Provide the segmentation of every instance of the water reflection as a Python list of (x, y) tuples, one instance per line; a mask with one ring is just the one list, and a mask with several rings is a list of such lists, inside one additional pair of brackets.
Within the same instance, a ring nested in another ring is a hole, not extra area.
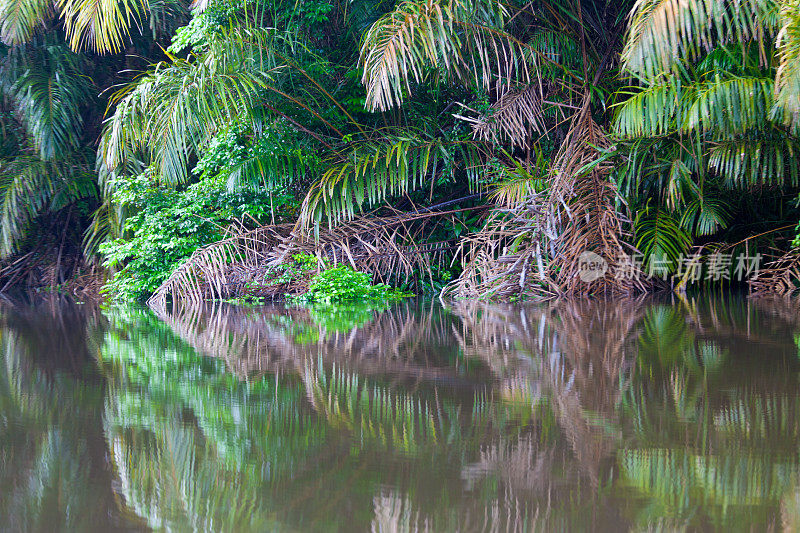
[(56, 302), (36, 307), (4, 305), (0, 325), (0, 502), (0, 519), (4, 530), (14, 531), (105, 530), (136, 526), (140, 520), (118, 505), (113, 488), (113, 478), (105, 460), (106, 442), (102, 426), (104, 387), (95, 360), (100, 340), (89, 325), (104, 322), (98, 314), (65, 302)]
[(0, 385), (0, 513), (12, 529), (120, 529), (422, 531), (459, 530), (795, 530), (800, 528), (800, 394), (798, 390), (800, 327), (797, 303), (748, 301), (732, 297), (700, 300), (600, 302), (557, 302), (536, 306), (503, 306), (458, 301), (449, 307), (406, 301), (387, 309), (245, 308), (222, 305), (164, 310), (157, 316), (145, 309), (93, 309), (61, 303), (36, 308), (6, 306), (2, 311)]

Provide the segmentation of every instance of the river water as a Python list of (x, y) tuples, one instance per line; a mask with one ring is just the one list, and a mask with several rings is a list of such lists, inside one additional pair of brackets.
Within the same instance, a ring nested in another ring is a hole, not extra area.
[(224, 305), (154, 312), (141, 308), (100, 308), (63, 302), (0, 305), (0, 529), (15, 531), (170, 529), (212, 531), (765, 531), (800, 530), (800, 303), (752, 301), (734, 295), (688, 299), (559, 302), (521, 306), (457, 302), (450, 305), (409, 300), (384, 308), (243, 308)]

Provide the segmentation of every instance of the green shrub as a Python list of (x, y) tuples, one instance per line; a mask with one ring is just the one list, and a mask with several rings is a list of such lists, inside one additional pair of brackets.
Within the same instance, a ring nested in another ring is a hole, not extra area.
[(122, 237), (103, 243), (100, 250), (104, 258), (104, 266), (116, 272), (105, 288), (106, 295), (115, 300), (132, 301), (145, 299), (186, 259), (198, 248), (221, 239), (226, 226), (233, 219), (248, 215), (258, 221), (269, 220), (271, 205), (291, 202), (292, 198), (285, 194), (270, 193), (263, 190), (250, 190), (228, 191), (221, 176), (206, 178), (182, 191), (159, 185), (158, 181), (145, 175), (116, 182), (114, 201), (131, 214), (124, 221)]
[(408, 296), (408, 294), (395, 290), (385, 284), (373, 285), (369, 274), (355, 271), (350, 266), (342, 265), (324, 271), (314, 276), (310, 284), (308, 292), (304, 296), (304, 300), (329, 304), (358, 301), (396, 299)]

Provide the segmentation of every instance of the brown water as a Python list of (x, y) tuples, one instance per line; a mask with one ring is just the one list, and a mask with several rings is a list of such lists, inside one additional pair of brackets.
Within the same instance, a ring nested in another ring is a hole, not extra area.
[(460, 302), (448, 307), (410, 300), (386, 309), (247, 309), (224, 306), (159, 313), (141, 309), (100, 309), (55, 302), (35, 306), (4, 304), (0, 309), (0, 529), (15, 531), (158, 529), (217, 531), (640, 531), (644, 530), (797, 531), (800, 527), (800, 304), (720, 297), (678, 301), (566, 302), (525, 306), (498, 306)]

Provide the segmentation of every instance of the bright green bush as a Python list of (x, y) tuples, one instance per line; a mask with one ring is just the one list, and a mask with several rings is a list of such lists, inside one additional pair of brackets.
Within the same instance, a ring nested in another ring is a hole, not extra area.
[(368, 300), (380, 300), (401, 298), (408, 295), (383, 284), (373, 285), (369, 274), (356, 271), (344, 264), (324, 271), (314, 276), (310, 284), (308, 292), (304, 296), (306, 300), (329, 304)]
[(117, 272), (104, 289), (111, 299), (129, 301), (142, 300), (150, 294), (187, 258), (198, 248), (221, 239), (225, 227), (233, 219), (248, 215), (261, 222), (270, 219), (270, 205), (292, 202), (287, 194), (270, 193), (263, 190), (240, 190), (229, 193), (221, 177), (207, 178), (181, 191), (159, 185), (156, 179), (142, 175), (118, 183), (113, 200), (130, 214), (124, 223), (122, 236), (101, 245), (105, 266)]

